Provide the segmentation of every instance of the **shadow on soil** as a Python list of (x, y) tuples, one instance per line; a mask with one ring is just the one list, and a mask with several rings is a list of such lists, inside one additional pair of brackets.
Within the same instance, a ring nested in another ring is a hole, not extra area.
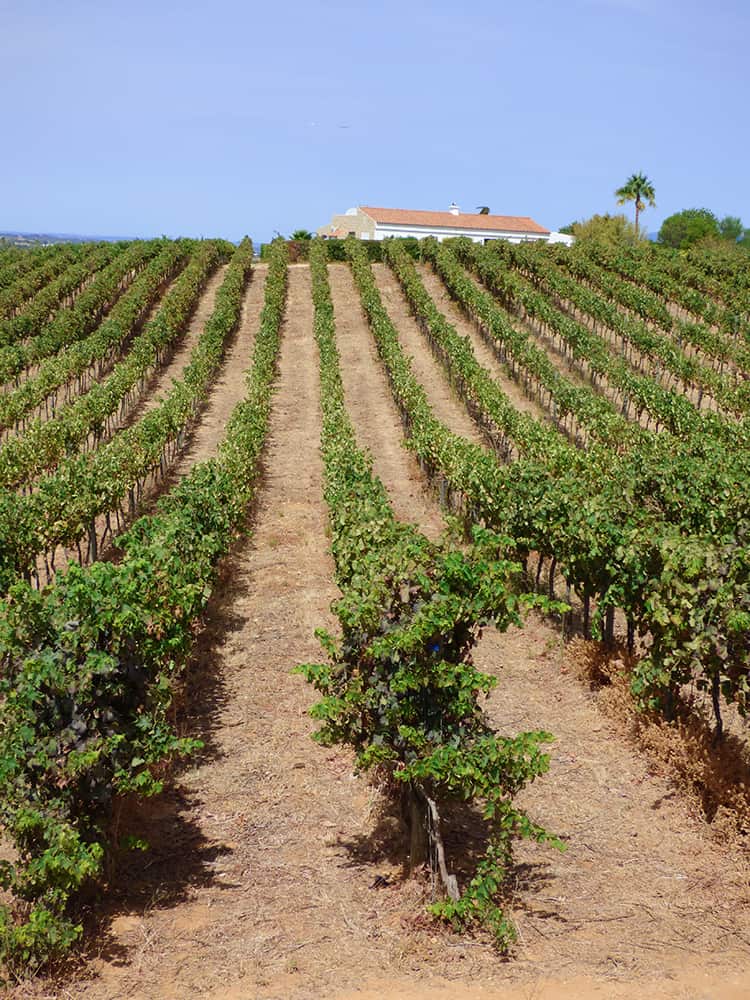
[[(411, 875), (409, 852), (410, 839), (408, 826), (401, 813), (397, 798), (383, 795), (379, 812), (369, 833), (350, 839), (339, 838), (338, 842), (348, 853), (347, 867), (370, 867), (374, 869), (383, 864), (400, 868), (402, 881), (408, 879)], [(460, 888), (465, 888), (475, 873), (478, 864), (485, 854), (489, 832), (489, 824), (483, 817), (480, 810), (467, 803), (459, 802), (442, 806), (442, 830), (448, 870), (457, 877)], [(516, 897), (542, 891), (553, 878), (552, 866), (550, 862), (518, 863), (512, 862), (507, 871), (502, 896), (507, 904), (513, 904)], [(429, 869), (427, 865), (417, 869), (416, 874), (429, 876)], [(542, 913), (536, 912), (536, 916), (559, 917), (556, 911)], [(374, 887), (382, 883), (376, 873)]]
[(179, 774), (187, 768), (201, 767), (222, 755), (214, 735), (228, 696), (222, 675), (215, 669), (215, 649), (229, 634), (242, 628), (245, 622), (231, 611), (244, 584), (233, 570), (253, 541), (246, 535), (239, 539), (224, 562), (204, 615), (204, 626), (197, 638), (175, 706), (175, 723), (181, 735), (199, 738), (204, 746), (187, 760), (172, 765), (166, 777), (166, 791), (154, 799), (123, 801), (117, 828), (118, 840), (130, 835), (148, 843), (147, 851), (127, 851), (117, 858), (104, 891), (96, 890), (82, 902), (79, 914), (84, 926), (84, 942), (77, 955), (49, 970), (50, 979), (70, 982), (82, 965), (98, 958), (114, 965), (128, 964), (133, 947), (144, 945), (140, 939), (132, 946), (125, 945), (113, 929), (118, 918), (140, 918), (154, 910), (168, 909), (188, 899), (197, 887), (231, 888), (230, 884), (215, 877), (216, 863), (232, 849), (207, 839), (195, 817), (202, 805), (201, 795), (179, 786)]
[(711, 825), (713, 835), (720, 839), (742, 838), (745, 843), (750, 833), (750, 746), (746, 721), (734, 710), (724, 708), (729, 720), (722, 739), (717, 743), (713, 719), (710, 714), (710, 703), (695, 690), (683, 690), (676, 701), (672, 719), (657, 714), (637, 711), (630, 689), (630, 676), (633, 662), (623, 645), (610, 650), (598, 643), (578, 638), (567, 645), (566, 660), (572, 670), (600, 696), (599, 704), (608, 715), (622, 721), (633, 742), (646, 752), (657, 767), (666, 769), (677, 787), (682, 787), (696, 801), (706, 822)]

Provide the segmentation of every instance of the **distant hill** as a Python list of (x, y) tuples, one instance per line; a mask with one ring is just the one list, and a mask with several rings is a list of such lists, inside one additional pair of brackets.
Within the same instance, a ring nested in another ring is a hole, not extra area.
[(25, 246), (46, 245), (64, 242), (70, 242), (77, 243), (81, 242), (102, 241), (112, 242), (124, 239), (133, 239), (133, 237), (52, 233), (36, 233), (12, 231), (0, 231), (0, 241), (13, 246)]

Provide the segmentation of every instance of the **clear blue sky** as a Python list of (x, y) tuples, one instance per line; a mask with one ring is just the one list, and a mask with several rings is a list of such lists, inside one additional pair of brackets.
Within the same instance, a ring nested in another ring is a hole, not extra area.
[(750, 139), (748, 135), (750, 6), (746, 0), (474, 0), (466, 6), (437, 0), (320, 1), (186, 0), (0, 0), (0, 68), (3, 86), (0, 229), (135, 235), (250, 235), (261, 241), (299, 227), (314, 229), (354, 204), (443, 210), (453, 200), (470, 212), (484, 203), (496, 213), (530, 215), (551, 229), (596, 212), (617, 211), (613, 191), (633, 172), (644, 171), (655, 185), (658, 207), (645, 213), (644, 224), (652, 232), (673, 211), (703, 206), (750, 221)]

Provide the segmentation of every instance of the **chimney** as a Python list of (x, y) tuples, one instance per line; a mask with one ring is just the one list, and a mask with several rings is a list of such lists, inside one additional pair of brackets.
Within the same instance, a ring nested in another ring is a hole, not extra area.
[(460, 215), (459, 206), (453, 201), (449, 207), (449, 211), (452, 215), (456, 216)]

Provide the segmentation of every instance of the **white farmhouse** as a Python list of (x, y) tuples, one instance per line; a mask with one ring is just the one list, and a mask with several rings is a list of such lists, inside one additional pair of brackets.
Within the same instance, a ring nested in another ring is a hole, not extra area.
[(448, 237), (465, 236), (479, 243), (486, 243), (500, 238), (515, 243), (538, 240), (571, 243), (573, 238), (547, 230), (529, 217), (508, 216), (485, 214), (462, 213), (456, 204), (451, 204), (449, 210), (444, 212), (370, 207), (365, 205), (350, 209), (344, 214), (334, 215), (330, 223), (317, 230), (318, 236), (325, 238), (344, 238), (351, 235), (364, 240), (382, 240), (389, 237), (435, 237), (439, 242)]

